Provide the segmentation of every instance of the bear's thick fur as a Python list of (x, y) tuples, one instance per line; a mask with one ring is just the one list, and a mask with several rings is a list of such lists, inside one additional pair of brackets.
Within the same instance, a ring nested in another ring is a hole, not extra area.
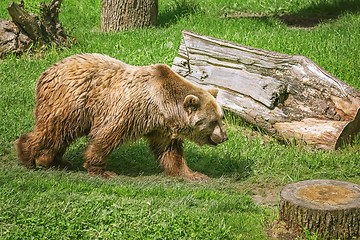
[(164, 170), (165, 175), (184, 177), (188, 180), (209, 180), (207, 176), (189, 169), (184, 158), (183, 149), (183, 140), (188, 139), (201, 146), (205, 144), (214, 146), (228, 139), (222, 122), (223, 114), (221, 109), (215, 98), (217, 94), (217, 89), (206, 91), (193, 85), (172, 71), (167, 65), (159, 64), (148, 66), (131, 66), (105, 55), (95, 54), (83, 54), (69, 57), (53, 65), (40, 76), (36, 88), (35, 126), (33, 131), (22, 136), (14, 142), (18, 157), (21, 163), (28, 168), (36, 168), (36, 162), (48, 168), (53, 166), (69, 168), (70, 164), (62, 159), (67, 147), (76, 139), (87, 134), (90, 140), (84, 155), (86, 162), (84, 166), (91, 176), (100, 176), (104, 178), (113, 178), (115, 174), (105, 170), (107, 157), (118, 146), (129, 141), (135, 141), (142, 137), (148, 140), (150, 147)]

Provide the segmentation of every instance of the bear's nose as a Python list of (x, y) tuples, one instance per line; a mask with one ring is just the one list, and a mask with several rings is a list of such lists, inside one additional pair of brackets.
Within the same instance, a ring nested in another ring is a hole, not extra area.
[(224, 142), (228, 140), (228, 136), (226, 136), (224, 137), (222, 142)]

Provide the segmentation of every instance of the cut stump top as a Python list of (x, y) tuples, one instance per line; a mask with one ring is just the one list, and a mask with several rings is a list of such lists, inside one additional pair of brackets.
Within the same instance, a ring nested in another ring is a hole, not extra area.
[(303, 181), (289, 184), (284, 187), (281, 192), (281, 198), (290, 202), (296, 205), (305, 207), (313, 209), (326, 210), (360, 208), (360, 186), (354, 183), (341, 181), (331, 180), (311, 180), (307, 181)]

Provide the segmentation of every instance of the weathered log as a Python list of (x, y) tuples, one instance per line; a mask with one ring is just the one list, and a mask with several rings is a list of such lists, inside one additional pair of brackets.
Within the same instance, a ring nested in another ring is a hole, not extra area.
[(325, 236), (324, 239), (351, 239), (360, 237), (360, 185), (348, 182), (329, 180), (312, 180), (288, 184), (281, 190), (280, 197), (280, 220), (286, 222), (289, 227), (301, 227), (307, 229), (312, 232), (317, 232), (319, 236)]
[(206, 88), (215, 87), (219, 88), (218, 100), (222, 106), (235, 112), (248, 122), (263, 129), (272, 135), (276, 135), (281, 139), (296, 138), (326, 150), (334, 149), (352, 141), (354, 137), (360, 130), (359, 121), (356, 117), (360, 106), (360, 92), (326, 71), (308, 58), (298, 55), (291, 55), (250, 47), (184, 30), (182, 43), (179, 52), (180, 57), (174, 59), (172, 69), (180, 75), (196, 85)]
[(65, 33), (61, 24), (59, 21), (58, 16), (61, 11), (60, 7), (62, 0), (51, 0), (48, 5), (43, 1), (40, 6), (41, 19), (35, 14), (27, 12), (24, 8), (24, 2), (21, 0), (20, 4), (11, 1), (7, 8), (8, 12), (11, 17), (11, 21), (5, 21), (0, 18), (0, 57), (9, 53), (19, 54), (27, 50), (32, 45), (41, 47), (47, 45), (65, 46), (66, 47), (70, 46), (75, 39)]

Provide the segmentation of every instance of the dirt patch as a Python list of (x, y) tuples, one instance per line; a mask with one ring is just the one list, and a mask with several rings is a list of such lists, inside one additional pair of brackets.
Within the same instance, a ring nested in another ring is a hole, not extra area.
[(279, 194), (282, 187), (278, 186), (274, 186), (276, 187), (264, 188), (256, 188), (253, 190), (251, 191), (255, 194), (251, 196), (256, 204), (256, 205), (267, 206), (274, 206), (278, 204), (279, 200)]
[(301, 237), (300, 237), (303, 233), (302, 229), (300, 227), (296, 228), (290, 228), (286, 222), (276, 220), (274, 221), (268, 225), (266, 230), (267, 232), (268, 237), (272, 239), (285, 240), (294, 240), (301, 239)]
[[(270, 207), (277, 211), (278, 205), (280, 201), (280, 192), (283, 186), (274, 186), (270, 184), (264, 184), (266, 185), (261, 185), (251, 189), (252, 198), (256, 205), (264, 206), (266, 207)], [(287, 240), (298, 240), (303, 235), (303, 231), (300, 227), (294, 228), (289, 227), (287, 223), (283, 221), (277, 219), (272, 222), (265, 224), (265, 230), (267, 234), (270, 239)]]
[[(296, 228), (290, 228), (286, 222), (278, 220), (274, 220), (274, 221), (266, 225), (266, 233), (270, 239), (287, 240), (295, 240), (300, 239), (300, 236), (304, 233), (300, 227)], [(258, 187), (252, 190), (253, 194), (252, 197), (256, 205), (266, 206), (267, 207), (277, 207), (280, 200), (280, 192), (283, 186), (261, 186), (263, 187)]]

